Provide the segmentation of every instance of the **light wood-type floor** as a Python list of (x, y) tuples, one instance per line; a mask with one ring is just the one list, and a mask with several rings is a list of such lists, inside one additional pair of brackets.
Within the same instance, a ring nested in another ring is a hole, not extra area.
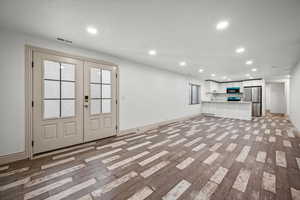
[(161, 199), (168, 200), (185, 199), (208, 200), (259, 199), (300, 200), (300, 139), (289, 121), (279, 116), (269, 115), (263, 118), (256, 118), (252, 121), (245, 121), (201, 116), (184, 121), (170, 124), (144, 133), (134, 134), (102, 140), (90, 146), (30, 161), (21, 161), (0, 167), (0, 200), (8, 199), (15, 200), (21, 199), (32, 200), (38, 199), (57, 200), (63, 199), (80, 200), (102, 199), (107, 200), (121, 200), (125, 199), (134, 200), (150, 199), (155, 200)]

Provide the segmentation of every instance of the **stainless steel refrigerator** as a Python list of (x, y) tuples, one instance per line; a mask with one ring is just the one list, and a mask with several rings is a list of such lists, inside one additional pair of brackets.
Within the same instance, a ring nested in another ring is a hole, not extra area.
[(251, 87), (245, 87), (244, 90), (244, 101), (252, 102), (252, 116), (258, 117), (262, 116), (262, 87), (260, 86), (255, 86)]

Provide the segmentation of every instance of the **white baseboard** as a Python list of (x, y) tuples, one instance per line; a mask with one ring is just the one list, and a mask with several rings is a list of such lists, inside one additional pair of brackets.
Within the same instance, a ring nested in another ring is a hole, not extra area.
[(297, 128), (292, 122), (289, 118), (290, 121), (293, 125), (293, 132), (294, 132), (296, 136), (300, 138), (300, 132)]
[(161, 126), (172, 123), (186, 120), (190, 118), (191, 118), (202, 115), (200, 112), (199, 114), (191, 115), (183, 117), (170, 120), (168, 120), (151, 124), (146, 125), (134, 128), (122, 130), (121, 129), (117, 136), (121, 136), (133, 133), (142, 133), (146, 131), (158, 128), (160, 126)]
[[(143, 133), (143, 132), (157, 128), (160, 126), (175, 122), (186, 120), (193, 117), (200, 116), (201, 114), (200, 112), (199, 114), (191, 115), (184, 117), (165, 121), (147, 125), (135, 128), (130, 129), (122, 130), (118, 133), (118, 136), (120, 136), (132, 133)], [(22, 160), (29, 158), (29, 156), (25, 153), (27, 152), (21, 152), (19, 153), (11, 154), (3, 156), (0, 156), (0, 165), (6, 164), (17, 161)], [(34, 159), (54, 154), (54, 153), (63, 152), (74, 148), (78, 148), (78, 146), (82, 147), (90, 144), (86, 143), (88, 144), (82, 144), (75, 147), (71, 147), (71, 148), (66, 147), (65, 149), (52, 152), (48, 154), (43, 155), (34, 157)]]

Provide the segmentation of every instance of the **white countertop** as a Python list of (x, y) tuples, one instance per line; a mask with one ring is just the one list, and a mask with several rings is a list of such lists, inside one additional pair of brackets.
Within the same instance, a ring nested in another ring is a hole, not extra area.
[(253, 102), (239, 101), (201, 101), (204, 103), (223, 103), (238, 104), (250, 104)]
[(201, 111), (202, 113), (212, 115), (217, 117), (230, 118), (245, 120), (251, 120), (252, 118), (252, 102), (240, 101), (233, 101), (219, 100), (215, 100), (211, 101), (207, 100), (206, 101), (202, 101), (203, 103), (201, 107)]

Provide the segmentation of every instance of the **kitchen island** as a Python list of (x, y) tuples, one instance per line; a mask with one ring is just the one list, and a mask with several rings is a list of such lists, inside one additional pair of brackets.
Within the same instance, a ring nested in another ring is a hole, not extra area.
[(237, 101), (202, 101), (202, 113), (208, 115), (225, 118), (239, 119), (244, 120), (251, 120), (252, 118), (252, 104), (251, 102)]

